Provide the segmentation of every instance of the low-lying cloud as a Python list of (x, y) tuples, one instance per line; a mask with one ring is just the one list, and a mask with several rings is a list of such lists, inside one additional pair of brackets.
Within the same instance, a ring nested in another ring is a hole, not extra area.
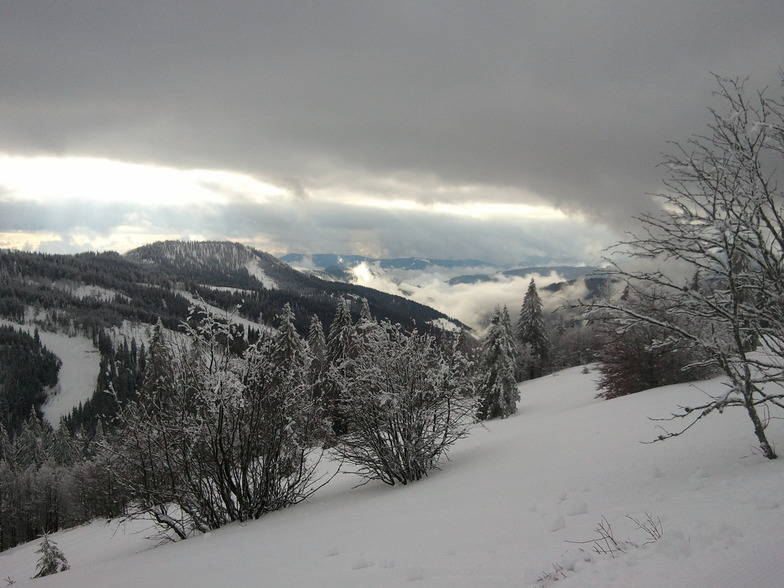
[[(585, 286), (579, 281), (555, 294), (544, 289), (547, 285), (565, 281), (554, 271), (545, 274), (535, 273), (524, 276), (505, 276), (497, 273), (497, 268), (483, 267), (470, 268), (425, 270), (418, 271), (381, 269), (377, 264), (362, 262), (350, 270), (354, 283), (390, 293), (403, 296), (432, 307), (469, 326), (478, 333), (482, 333), (487, 326), (490, 317), (496, 308), (506, 306), (512, 318), (516, 320), (531, 278), (535, 280), (543, 305), (543, 312), (548, 313), (554, 312), (566, 302), (576, 300), (585, 295)], [(449, 284), (450, 279), (457, 276), (483, 273), (492, 274), (495, 279), (470, 283)]]

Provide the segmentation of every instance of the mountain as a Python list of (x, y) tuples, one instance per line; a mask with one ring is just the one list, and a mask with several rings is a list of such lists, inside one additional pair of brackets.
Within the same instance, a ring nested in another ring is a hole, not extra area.
[[(455, 276), (448, 281), (452, 284), (492, 281), (498, 276), (525, 276), (533, 274), (548, 275), (554, 272), (564, 280), (573, 280), (594, 272), (600, 268), (593, 266), (572, 266), (547, 264), (545, 258), (537, 259), (546, 263), (534, 266), (522, 265), (516, 268), (504, 268), (485, 261), (474, 259), (444, 259), (415, 257), (403, 258), (375, 258), (358, 255), (348, 255), (329, 253), (322, 253), (309, 255), (298, 253), (290, 253), (279, 257), (280, 260), (302, 271), (316, 274), (323, 273), (333, 277), (350, 277), (350, 270), (361, 264), (371, 265), (382, 270), (426, 271), (434, 272), (446, 270)], [(460, 270), (468, 268), (473, 269), (481, 268), (487, 270), (482, 273), (460, 275)]]
[(272, 308), (254, 310), (248, 317), (274, 317), (287, 301), (294, 309), (300, 321), (296, 324), (304, 331), (310, 315), (315, 314), (328, 326), (338, 297), (346, 297), (355, 301), (366, 298), (375, 317), (407, 325), (416, 323), (420, 328), (430, 324), (452, 322), (458, 328), (464, 327), (443, 313), (400, 296), (383, 292), (359, 285), (327, 281), (296, 270), (271, 255), (238, 243), (226, 242), (199, 242), (165, 241), (137, 248), (125, 254), (125, 258), (136, 262), (189, 284), (202, 295), (202, 290), (214, 290), (232, 291), (238, 303), (243, 304), (247, 293), (254, 292), (268, 301)]
[[(354, 321), (358, 318), (362, 299), (367, 299), (374, 317), (421, 330), (459, 330), (464, 326), (440, 311), (405, 298), (359, 285), (323, 280), (298, 272), (269, 254), (236, 243), (168, 241), (150, 244), (121, 255), (115, 252), (53, 255), (14, 251), (0, 251), (0, 328), (10, 329), (6, 335), (13, 344), (4, 346), (7, 357), (3, 360), (16, 371), (0, 369), (0, 388), (20, 370), (32, 371), (32, 354), (54, 351), (65, 362), (56, 383), (42, 377), (34, 389), (0, 392), (0, 421), (14, 433), (29, 416), (31, 404), (54, 425), (65, 415), (70, 429), (81, 426), (91, 433), (99, 419), (115, 413), (118, 401), (132, 394), (141, 375), (141, 360), (153, 325), (160, 320), (166, 329), (178, 331), (194, 305), (204, 305), (217, 315), (232, 313), (232, 319), (248, 343), (256, 340), (262, 332), (276, 327), (277, 317), (287, 303), (295, 313), (295, 328), (306, 337), (312, 315), (317, 316), (328, 331), (339, 298), (348, 298)], [(71, 349), (92, 355), (89, 369), (73, 371)], [(117, 397), (103, 393), (111, 386)], [(42, 364), (39, 371), (50, 369)]]
[[(537, 588), (771, 587), (784, 585), (782, 477), (784, 464), (766, 459), (749, 448), (755, 442), (741, 410), (710, 415), (682, 437), (659, 443), (646, 443), (660, 434), (660, 423), (649, 417), (668, 417), (675, 405), (702, 401), (705, 393), (721, 393), (723, 379), (670, 386), (608, 401), (596, 400), (596, 371), (578, 367), (520, 384), (519, 412), (505, 420), (488, 421), (454, 446), (448, 462), (419, 482), (394, 488), (347, 473), (335, 477), (307, 501), (263, 517), (177, 542), (153, 540), (149, 521), (98, 521), (50, 535), (70, 562), (71, 570), (34, 581), (39, 540), (19, 546), (0, 555), (0, 577), (19, 587), (54, 586), (62, 588), (146, 586), (195, 588), (272, 586), (377, 587), (423, 586), (459, 588), (515, 586)], [(769, 425), (772, 435), (784, 436), (784, 421), (772, 418)]]
[(405, 324), (415, 323), (423, 327), (436, 321), (448, 321), (449, 317), (425, 305), (358, 285), (329, 282), (299, 272), (267, 253), (236, 243), (165, 241), (144, 246), (120, 255), (114, 252), (67, 255), (51, 255), (12, 251), (0, 251), (0, 317), (22, 320), (29, 307), (58, 311), (79, 325), (118, 325), (124, 320), (154, 323), (159, 317), (172, 329), (185, 318), (194, 297), (201, 297), (207, 302), (225, 310), (240, 306), (239, 315), (261, 324), (272, 322), (286, 302), (291, 305), (298, 317), (298, 328), (305, 330), (311, 314), (316, 314), (328, 326), (338, 297), (346, 297), (355, 301), (367, 298), (375, 317)]
[(281, 255), (280, 260), (291, 265), (311, 265), (318, 268), (340, 267), (344, 269), (352, 267), (361, 263), (379, 263), (381, 268), (390, 269), (403, 269), (412, 270), (425, 269), (435, 265), (448, 268), (461, 267), (477, 267), (488, 266), (486, 261), (460, 259), (456, 260), (432, 259), (417, 257), (399, 258), (374, 258), (357, 255), (343, 255), (327, 253), (308, 255), (296, 253)]

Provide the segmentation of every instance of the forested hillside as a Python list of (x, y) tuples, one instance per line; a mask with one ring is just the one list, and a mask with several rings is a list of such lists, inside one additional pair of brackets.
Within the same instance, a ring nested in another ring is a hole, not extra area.
[[(52, 255), (14, 251), (0, 251), (0, 317), (14, 323), (31, 323), (45, 330), (87, 336), (102, 355), (100, 379), (95, 388), (101, 393), (109, 384), (122, 399), (134, 388), (144, 364), (145, 342), (132, 335), (119, 338), (111, 333), (119, 331), (124, 322), (151, 326), (160, 320), (165, 329), (177, 330), (186, 317), (195, 299), (244, 319), (238, 326), (249, 341), (257, 340), (259, 330), (268, 327), (287, 303), (293, 309), (296, 329), (306, 335), (311, 315), (315, 315), (325, 324), (331, 320), (337, 299), (344, 296), (354, 302), (348, 306), (354, 318), (358, 318), (361, 298), (366, 298), (378, 318), (427, 329), (430, 321), (448, 318), (432, 309), (405, 299), (357, 286), (327, 282), (301, 274), (268, 254), (231, 242), (189, 242), (169, 241), (148, 245), (121, 255), (113, 252)], [(4, 424), (14, 430), (26, 419), (32, 406), (39, 410), (44, 398), (42, 387), (56, 383), (56, 374), (37, 385), (38, 377), (26, 377), (23, 384), (12, 393), (8, 385), (3, 396)], [(100, 393), (87, 405), (77, 408), (70, 423), (72, 429), (82, 425), (92, 432), (98, 415), (113, 412), (114, 399)], [(4, 344), (3, 353), (9, 356), (2, 377), (10, 378), (15, 365), (23, 363), (28, 371), (35, 369), (34, 357), (21, 342), (26, 336), (17, 333), (15, 347)]]
[[(128, 434), (131, 407), (141, 407), (139, 394), (156, 389), (158, 374), (170, 374), (179, 360), (192, 359), (199, 346), (218, 344), (227, 363), (220, 377), (239, 377), (237, 362), (264, 362), (260, 374), (294, 366), (287, 357), (277, 355), (276, 336), (302, 346), (305, 338), (322, 332), (324, 354), (329, 346), (332, 358), (311, 359), (311, 349), (318, 348), (318, 339), (309, 343), (307, 361), (326, 370), (329, 361), (358, 354), (360, 341), (354, 327), (372, 322), (408, 332), (441, 333), (434, 323), (449, 324), (448, 317), (423, 305), (366, 288), (323, 281), (301, 274), (269, 255), (231, 242), (165, 242), (146, 246), (122, 255), (113, 252), (54, 255), (9, 251), (0, 253), (0, 549), (96, 516), (113, 516), (126, 511), (129, 499), (143, 496), (118, 481), (128, 464), (119, 469), (117, 437), (121, 428)], [(50, 337), (91, 343), (100, 355), (97, 378), (80, 397), (85, 398), (58, 422), (47, 422), (42, 406), (57, 392), (61, 360), (39, 340), (39, 329)], [(349, 386), (348, 374), (331, 384), (307, 380), (309, 402), (318, 409), (313, 419), (335, 401), (337, 390)], [(328, 344), (324, 325), (331, 325), (337, 311), (341, 320)], [(154, 409), (137, 427), (145, 431), (162, 412)], [(171, 383), (175, 387), (188, 380), (185, 366), (181, 378)], [(273, 384), (283, 391), (290, 390), (283, 381)], [(207, 411), (214, 401), (206, 397), (204, 406)], [(275, 335), (283, 320), (284, 332)], [(258, 381), (255, 388), (272, 384)], [(165, 396), (178, 393), (171, 387)]]

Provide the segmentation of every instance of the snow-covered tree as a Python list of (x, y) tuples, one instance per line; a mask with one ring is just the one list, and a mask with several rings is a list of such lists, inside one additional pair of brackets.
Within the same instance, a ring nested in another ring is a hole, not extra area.
[(477, 415), (479, 420), (498, 418), (505, 418), (517, 411), (516, 403), (520, 398), (515, 377), (515, 345), (508, 311), (505, 306), (503, 310), (497, 309), (492, 317), (490, 327), (482, 345), (478, 369), (478, 383), (479, 405)]
[(541, 376), (548, 367), (550, 348), (549, 336), (544, 321), (542, 311), (542, 303), (537, 291), (534, 278), (531, 278), (528, 288), (524, 296), (517, 327), (518, 339), (526, 351), (528, 365), (527, 370), (529, 378)]
[(59, 425), (53, 436), (51, 452), (51, 457), (57, 465), (67, 466), (71, 466), (80, 459), (80, 451), (78, 445), (69, 433), (64, 417), (61, 417)]
[(336, 366), (348, 361), (356, 355), (357, 349), (356, 334), (351, 316), (349, 302), (345, 298), (341, 298), (336, 307), (335, 315), (330, 327), (327, 339), (327, 353), (328, 359), (331, 365)]
[(327, 341), (327, 358), (329, 365), (329, 375), (325, 389), (326, 393), (323, 399), (328, 415), (331, 420), (334, 434), (339, 435), (345, 433), (346, 429), (344, 419), (341, 413), (341, 387), (339, 381), (349, 377), (353, 369), (353, 361), (358, 354), (359, 346), (357, 339), (357, 333), (352, 320), (348, 300), (341, 298), (337, 304), (335, 316), (329, 330)]
[[(294, 370), (302, 370), (306, 367), (307, 355), (305, 345), (294, 325), (294, 314), (287, 302), (278, 318), (279, 323), (276, 333), (273, 338), (271, 349), (271, 362), (277, 369)], [(300, 373), (295, 377), (301, 377)]]
[(323, 330), (323, 326), (318, 316), (312, 315), (310, 323), (307, 342), (310, 356), (310, 362), (308, 372), (308, 376), (309, 382), (313, 396), (318, 399), (324, 395), (328, 367), (326, 338)]
[(44, 534), (42, 540), (36, 553), (41, 554), (36, 566), (37, 572), (34, 578), (40, 578), (71, 569), (65, 556), (54, 541), (49, 538), (47, 534)]
[(361, 305), (359, 317), (354, 326), (354, 330), (356, 335), (355, 340), (356, 346), (361, 349), (377, 345), (380, 340), (384, 338), (384, 330), (372, 315), (367, 299), (363, 297)]
[(33, 466), (39, 466), (44, 463), (47, 457), (47, 447), (51, 432), (51, 427), (40, 419), (37, 412), (32, 406), (28, 418), (23, 425), (22, 430), (16, 439), (15, 444), (15, 455), (18, 467), (23, 468)]
[[(688, 420), (682, 429), (664, 434), (661, 439), (679, 435), (701, 418), (736, 405), (748, 414), (763, 455), (771, 459), (777, 456), (765, 433), (770, 411), (784, 409), (784, 215), (782, 185), (784, 165), (784, 103), (762, 92), (749, 96), (743, 81), (719, 78), (716, 95), (724, 102), (723, 110), (712, 110), (708, 133), (695, 136), (685, 144), (675, 144), (673, 153), (666, 156), (663, 163), (669, 174), (663, 192), (658, 195), (664, 205), (660, 214), (645, 214), (640, 217), (641, 228), (616, 248), (622, 259), (615, 262), (611, 273), (626, 282), (632, 292), (661, 295), (669, 306), (663, 316), (609, 301), (593, 304), (590, 310), (604, 312), (609, 308), (618, 313), (618, 329), (630, 329), (642, 323), (662, 328), (674, 344), (696, 348), (707, 357), (702, 363), (720, 369), (728, 379), (725, 392), (697, 405), (684, 407), (675, 415)], [(630, 270), (623, 261), (629, 257), (649, 263), (658, 262), (652, 270)]]

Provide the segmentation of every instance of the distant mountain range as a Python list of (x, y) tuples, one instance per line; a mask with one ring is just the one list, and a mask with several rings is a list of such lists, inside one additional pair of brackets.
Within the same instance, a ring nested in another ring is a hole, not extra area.
[(591, 299), (606, 292), (606, 278), (595, 275), (601, 268), (594, 266), (553, 265), (543, 258), (528, 259), (534, 264), (522, 264), (518, 267), (502, 267), (475, 259), (385, 258), (325, 253), (304, 255), (296, 253), (279, 257), (297, 270), (322, 279), (352, 284), (361, 284), (419, 301), (444, 312), (452, 313), (461, 321), (481, 331), (496, 306), (519, 307), (529, 278), (534, 277), (543, 297), (550, 299), (549, 310), (562, 305), (570, 298)]
[[(358, 313), (360, 299), (366, 298), (377, 318), (407, 324), (466, 327), (449, 313), (449, 305), (439, 305), (438, 294), (431, 286), (426, 297), (421, 286), (408, 278), (439, 280), (444, 288), (501, 281), (534, 274), (550, 277), (540, 288), (552, 292), (563, 292), (565, 286), (596, 271), (594, 267), (551, 266), (500, 268), (479, 260), (410, 258), (382, 259), (354, 255), (324, 254), (309, 255), (291, 254), (279, 258), (235, 242), (165, 241), (139, 247), (122, 255), (113, 252), (54, 255), (12, 251), (0, 251), (0, 317), (19, 322), (35, 310), (76, 325), (115, 326), (125, 320), (153, 323), (159, 318), (172, 329), (187, 317), (188, 308), (198, 297), (215, 307), (228, 310), (239, 306), (239, 316), (260, 328), (270, 326), (287, 302), (296, 311), (298, 329), (305, 333), (311, 315), (316, 314), (327, 327), (333, 316), (338, 297), (354, 300), (354, 312)], [(363, 263), (381, 278), (363, 285), (352, 272)], [(601, 278), (588, 280), (592, 289), (600, 287)], [(492, 313), (493, 301), (486, 301), (487, 313)]]
[(327, 279), (336, 279), (342, 281), (350, 281), (350, 269), (362, 264), (374, 265), (384, 270), (425, 271), (440, 268), (454, 269), (459, 268), (474, 268), (487, 267), (489, 263), (478, 260), (456, 260), (432, 259), (416, 257), (383, 259), (356, 255), (343, 255), (331, 253), (322, 253), (309, 255), (297, 253), (292, 253), (281, 256), (280, 260), (302, 271)]
[[(533, 274), (548, 275), (554, 272), (564, 280), (574, 280), (593, 273), (600, 269), (596, 266), (581, 266), (549, 265), (545, 264), (533, 266), (523, 265), (515, 269), (503, 268), (478, 259), (435, 259), (418, 257), (400, 258), (375, 258), (357, 255), (345, 255), (330, 253), (307, 254), (291, 253), (279, 257), (280, 260), (303, 272), (330, 278), (349, 281), (351, 277), (351, 269), (364, 263), (384, 271), (394, 270), (411, 271), (440, 271), (445, 269), (457, 274), (462, 269), (483, 269), (483, 272), (456, 275), (448, 280), (451, 285), (469, 283), (493, 281), (499, 276), (525, 276)], [(547, 262), (542, 257), (538, 262)]]
[(539, 266), (535, 267), (525, 267), (514, 269), (503, 270), (493, 273), (485, 273), (465, 275), (454, 277), (449, 280), (450, 285), (475, 283), (482, 282), (491, 282), (497, 280), (499, 276), (513, 277), (511, 276), (523, 277), (536, 274), (537, 275), (547, 276), (554, 273), (560, 277), (563, 281), (572, 281), (594, 273), (601, 268), (593, 266)]

